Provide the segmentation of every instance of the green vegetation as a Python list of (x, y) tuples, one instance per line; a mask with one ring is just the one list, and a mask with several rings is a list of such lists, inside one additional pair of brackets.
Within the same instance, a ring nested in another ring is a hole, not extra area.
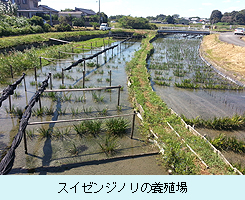
[(116, 119), (111, 119), (106, 122), (107, 132), (109, 134), (118, 136), (122, 136), (126, 134), (126, 132), (128, 125), (127, 121), (123, 118), (114, 118)]
[(100, 138), (100, 142), (99, 140), (98, 144), (103, 152), (106, 153), (107, 156), (113, 155), (116, 151), (116, 150), (118, 147), (118, 142), (117, 144), (118, 138), (115, 136), (110, 134), (106, 134), (104, 137)]
[(245, 124), (245, 115), (241, 116), (240, 116), (236, 114), (232, 117), (219, 117), (221, 118), (216, 117), (213, 119), (205, 120), (198, 117), (194, 119), (188, 119), (183, 115), (181, 115), (182, 119), (189, 125), (201, 128), (206, 128), (220, 130), (235, 130), (244, 128)]
[(235, 137), (228, 137), (223, 134), (220, 134), (219, 136), (211, 140), (210, 138), (210, 141), (217, 149), (227, 151), (232, 151), (238, 153), (245, 153), (245, 142), (241, 141), (240, 141)]
[[(66, 58), (70, 56), (66, 54), (61, 54), (58, 52), (72, 52), (73, 47), (80, 47), (83, 45), (91, 45), (92, 42), (94, 47), (97, 46), (95, 47), (103, 46), (103, 39), (99, 38), (95, 38), (97, 39), (92, 39), (87, 41), (79, 42), (72, 44), (60, 45), (48, 47), (44, 45), (39, 49), (33, 48), (29, 50), (25, 50), (24, 52), (18, 51), (9, 52), (8, 54), (0, 54), (0, 82), (4, 82), (5, 79), (9, 77), (10, 64), (11, 65), (13, 66), (13, 74), (18, 75), (25, 71), (29, 69), (34, 69), (34, 67), (40, 67), (40, 61), (39, 57), (42, 56), (42, 57), (59, 59), (61, 55), (61, 58)], [(54, 73), (54, 78), (61, 78), (61, 74), (60, 73), (56, 73), (55, 75)], [(74, 52), (76, 53), (80, 53), (84, 50), (81, 47), (81, 51), (80, 49), (75, 49)], [(42, 61), (42, 65), (46, 65), (49, 63), (48, 61), (43, 59)], [(70, 75), (65, 75), (65, 78), (67, 78), (71, 79)], [(113, 39), (108, 42), (113, 42)], [(34, 81), (33, 83), (29, 83), (35, 85)], [(1, 39), (0, 42), (1, 44)]]
[(131, 29), (157, 29), (156, 25), (152, 24), (149, 23), (147, 19), (140, 17), (124, 16), (123, 17), (119, 19), (119, 24), (120, 22), (121, 27)]

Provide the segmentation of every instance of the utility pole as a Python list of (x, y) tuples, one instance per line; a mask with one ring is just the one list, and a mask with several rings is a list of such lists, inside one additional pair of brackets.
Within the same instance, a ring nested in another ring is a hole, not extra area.
[(101, 24), (101, 20), (100, 7), (100, 0), (99, 1), (99, 27)]

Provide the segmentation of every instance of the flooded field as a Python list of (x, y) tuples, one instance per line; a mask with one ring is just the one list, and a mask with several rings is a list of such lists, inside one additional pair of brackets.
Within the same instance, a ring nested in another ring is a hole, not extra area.
[[(130, 174), (162, 174), (166, 173), (164, 169), (156, 163), (156, 156), (157, 149), (144, 141), (138, 130), (139, 125), (136, 120), (134, 131), (133, 139), (130, 139), (133, 115), (118, 118), (120, 123), (124, 123), (126, 127), (126, 136), (120, 137), (112, 140), (106, 137), (109, 125), (108, 119), (93, 120), (89, 123), (80, 122), (54, 123), (42, 125), (29, 125), (26, 130), (28, 155), (24, 155), (24, 145), (22, 141), (16, 152), (16, 156), (14, 166), (10, 174), (24, 174), (28, 173), (35, 174)], [(109, 86), (122, 86), (119, 92), (118, 89), (94, 91), (63, 92), (51, 93), (44, 92), (41, 99), (41, 105), (37, 102), (34, 108), (29, 122), (55, 121), (59, 120), (89, 118), (129, 114), (133, 114), (133, 109), (128, 98), (127, 85), (127, 76), (124, 68), (126, 64), (140, 47), (140, 41), (132, 41), (122, 45), (121, 52), (118, 48), (101, 55), (98, 58), (99, 67), (95, 66), (97, 62), (96, 58), (86, 63), (86, 71), (85, 84), (83, 78), (84, 63), (78, 66), (64, 72), (64, 83), (62, 85), (61, 72), (75, 61), (103, 49), (98, 49), (82, 54), (76, 55), (69, 59), (55, 62), (43, 67), (37, 73), (37, 83), (42, 82), (50, 71), (52, 74), (52, 89), (67, 88), (82, 88), (84, 84), (86, 88), (93, 88)], [(13, 137), (17, 134), (19, 126), (18, 114), (9, 113), (9, 103), (7, 99), (3, 104), (0, 110), (0, 155), (3, 156), (6, 149), (11, 144)], [(12, 97), (12, 110), (24, 109), (35, 92), (38, 87), (35, 83), (34, 72), (28, 72), (26, 78), (27, 92), (25, 92), (23, 83), (16, 89), (16, 93)], [(110, 155), (111, 161), (105, 162), (108, 157), (102, 150), (102, 146), (109, 143), (116, 146), (115, 161)], [(124, 161), (141, 167), (144, 171), (132, 170), (132, 166), (124, 167), (120, 167), (117, 163)], [(103, 172), (103, 166), (109, 162), (111, 166), (119, 166)], [(78, 128), (89, 127), (92, 134), (85, 134)], [(138, 155), (150, 152), (149, 156), (141, 157), (127, 157), (127, 155)], [(146, 159), (149, 159), (149, 163), (155, 162), (154, 171), (147, 166)], [(120, 92), (120, 103), (118, 107), (118, 93)], [(101, 166), (100, 170), (92, 166), (97, 166), (99, 163)], [(1, 87), (1, 91), (6, 87)], [(125, 172), (121, 170), (125, 167)], [(87, 162), (88, 166), (84, 169)]]
[[(154, 90), (163, 100), (167, 105), (180, 115), (183, 114), (189, 119), (199, 117), (205, 119), (212, 119), (215, 117), (230, 117), (236, 114), (241, 115), (245, 114), (245, 94), (244, 89), (224, 78), (218, 74), (210, 67), (203, 62), (199, 56), (199, 48), (202, 37), (200, 36), (174, 35), (170, 35), (164, 38), (159, 38), (153, 43), (154, 49), (154, 53), (148, 62), (148, 66), (152, 79), (152, 86)], [(197, 129), (202, 135), (206, 135), (212, 138), (216, 137), (222, 133), (229, 137), (234, 136), (240, 140), (245, 141), (245, 130), (235, 131), (219, 131), (207, 129)], [(232, 162), (237, 163), (240, 162), (244, 164), (244, 156), (228, 152), (224, 152), (228, 159)], [(234, 162), (234, 157), (239, 157), (239, 159)]]

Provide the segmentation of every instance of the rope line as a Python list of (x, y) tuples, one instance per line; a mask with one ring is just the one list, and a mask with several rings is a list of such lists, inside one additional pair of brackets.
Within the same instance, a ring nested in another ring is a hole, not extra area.
[(87, 60), (93, 59), (94, 58), (107, 51), (111, 49), (113, 49), (121, 44), (129, 40), (130, 39), (132, 39), (132, 37), (130, 37), (126, 39), (119, 43), (119, 44), (106, 48), (103, 50), (97, 53), (93, 54), (93, 55), (86, 58), (79, 59), (79, 60), (75, 62), (71, 65), (65, 69), (63, 70), (69, 70), (73, 67), (74, 67), (83, 62)]
[(19, 85), (21, 83), (25, 76), (25, 73), (23, 73), (22, 77), (12, 84), (8, 86), (8, 87), (3, 90), (2, 95), (0, 98), (0, 107), (2, 106), (2, 102), (8, 98), (9, 96), (14, 94), (14, 90), (16, 89), (17, 85)]
[(0, 163), (0, 175), (5, 175), (9, 173), (13, 166), (15, 157), (15, 150), (19, 145), (23, 137), (25, 131), (28, 124), (28, 120), (30, 119), (31, 115), (32, 109), (35, 104), (39, 99), (41, 95), (48, 85), (48, 81), (50, 77), (50, 73), (47, 78), (42, 82), (42, 86), (36, 92), (31, 99), (26, 107), (21, 119), (18, 132), (14, 138), (10, 148), (9, 150)]

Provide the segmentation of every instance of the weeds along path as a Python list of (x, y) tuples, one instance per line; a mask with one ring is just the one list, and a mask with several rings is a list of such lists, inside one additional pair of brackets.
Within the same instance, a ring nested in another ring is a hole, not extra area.
[[(207, 143), (199, 137), (195, 136), (188, 131), (181, 122), (181, 119), (170, 111), (166, 105), (156, 93), (152, 89), (150, 82), (150, 76), (146, 67), (146, 60), (153, 52), (153, 47), (151, 43), (155, 36), (155, 32), (149, 32), (146, 39), (142, 41), (141, 49), (135, 53), (135, 57), (128, 63), (127, 67), (130, 83), (129, 90), (135, 107), (141, 112), (143, 119), (142, 131), (151, 138), (152, 136), (150, 132), (154, 132), (158, 137), (159, 142), (163, 143), (164, 153), (162, 161), (167, 169), (171, 169), (174, 174), (234, 174), (220, 158), (213, 151)], [(188, 142), (191, 147), (202, 159), (209, 167), (207, 170), (202, 163), (187, 147), (182, 139)], [(168, 125), (167, 122), (177, 131), (180, 137), (176, 136)]]

